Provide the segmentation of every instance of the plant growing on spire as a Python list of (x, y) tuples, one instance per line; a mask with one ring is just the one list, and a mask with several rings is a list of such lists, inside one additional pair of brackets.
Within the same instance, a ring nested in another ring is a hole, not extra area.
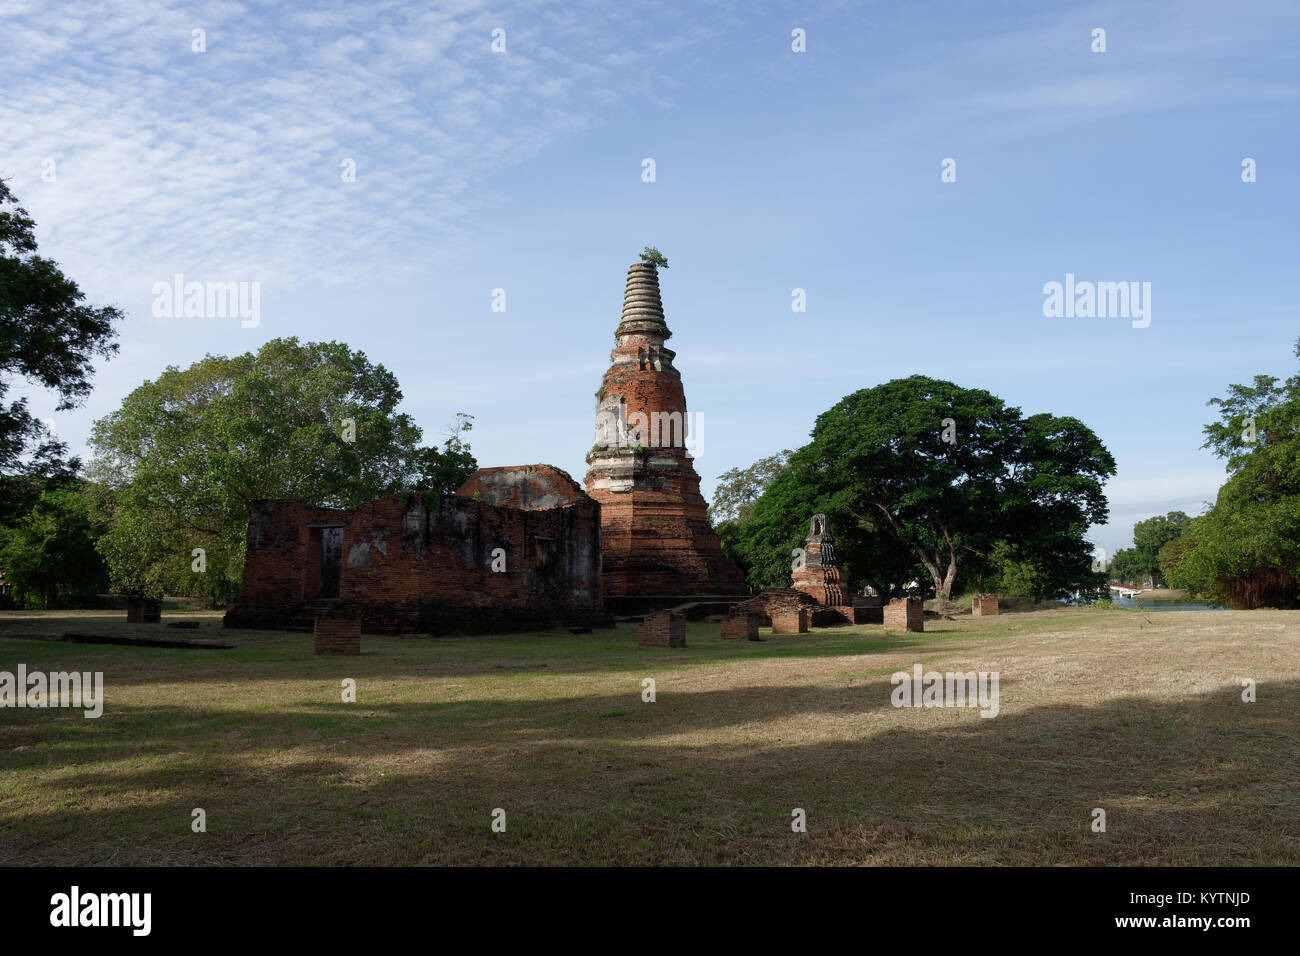
[(658, 249), (651, 246), (646, 246), (640, 256), (641, 261), (654, 265), (658, 268), (668, 269), (668, 261)]

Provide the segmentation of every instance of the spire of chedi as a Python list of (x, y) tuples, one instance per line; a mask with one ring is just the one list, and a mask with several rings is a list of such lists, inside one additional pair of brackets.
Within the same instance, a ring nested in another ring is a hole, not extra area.
[(747, 592), (740, 571), (722, 552), (720, 542), (709, 523), (687, 440), (698, 453), (703, 422), (688, 413), (680, 373), (673, 365), (676, 353), (664, 345), (671, 334), (665, 319), (656, 265), (641, 261), (629, 267), (621, 316), (615, 333), (616, 343), (597, 398), (595, 443), (587, 456), (586, 491), (601, 504), (602, 544), (602, 589), (608, 607), (640, 610), (702, 595), (737, 595)]

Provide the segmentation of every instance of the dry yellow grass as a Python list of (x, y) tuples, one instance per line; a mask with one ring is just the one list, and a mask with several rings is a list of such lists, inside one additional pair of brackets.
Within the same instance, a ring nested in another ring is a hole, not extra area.
[[(1300, 862), (1300, 615), (1284, 612), (1134, 612), (1065, 609), (928, 623), (925, 635), (885, 635), (879, 626), (838, 628), (741, 644), (720, 641), (716, 625), (692, 625), (686, 650), (639, 649), (633, 631), (452, 639), (364, 639), (360, 659), (314, 658), (307, 635), (221, 631), (208, 615), (198, 633), (126, 626), (118, 615), (0, 615), (0, 669), (103, 670), (107, 687), (106, 713), (97, 721), (63, 710), (0, 710), (0, 863), (473, 864), (1259, 864)], [(998, 671), (1001, 713), (987, 720), (972, 709), (896, 709), (890, 705), (890, 674), (919, 662), (929, 671)], [(32, 641), (70, 630), (234, 640), (234, 651), (166, 650)], [(340, 681), (357, 679), (358, 703), (341, 702)], [(190, 832), (191, 810), (207, 811), (208, 833)], [(791, 810), (806, 810), (808, 833), (791, 832)], [(1257, 681), (1258, 702), (1243, 703), (1241, 678)], [(1107, 833), (1090, 831), (1092, 809), (1107, 813)], [(507, 813), (507, 833), (491, 832), (491, 812)], [(656, 680), (657, 702), (640, 699), (646, 677)]]

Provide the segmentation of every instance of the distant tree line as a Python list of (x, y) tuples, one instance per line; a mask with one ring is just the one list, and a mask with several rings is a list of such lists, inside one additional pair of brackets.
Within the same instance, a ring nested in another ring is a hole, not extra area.
[(1135, 524), (1133, 530), (1133, 547), (1119, 550), (1113, 555), (1109, 564), (1109, 577), (1122, 583), (1144, 586), (1156, 587), (1167, 583), (1162, 567), (1166, 554), (1166, 549), (1185, 535), (1193, 519), (1181, 511), (1175, 511), (1162, 516), (1157, 515)]

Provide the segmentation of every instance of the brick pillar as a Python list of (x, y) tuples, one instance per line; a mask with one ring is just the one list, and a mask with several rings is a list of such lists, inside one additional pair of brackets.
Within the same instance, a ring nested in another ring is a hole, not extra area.
[(810, 613), (806, 607), (791, 605), (785, 606), (773, 606), (770, 613), (772, 621), (772, 630), (774, 634), (790, 634), (807, 633), (809, 629)]
[(358, 618), (339, 615), (323, 615), (315, 617), (314, 630), (314, 645), (316, 655), (335, 655), (354, 656), (360, 654), (360, 622)]
[(638, 645), (645, 647), (686, 647), (685, 626), (685, 619), (683, 615), (670, 611), (661, 611), (649, 615), (643, 619), (638, 631)]
[(887, 630), (897, 630), (917, 632), (923, 632), (924, 612), (921, 597), (904, 597), (892, 601), (884, 608), (884, 625)]
[(725, 640), (758, 640), (759, 620), (759, 615), (751, 612), (741, 611), (733, 608), (721, 625), (721, 637)]
[(139, 597), (127, 597), (127, 623), (161, 623), (161, 600)]
[(998, 594), (982, 594), (974, 596), (972, 604), (972, 614), (975, 616), (996, 616), (998, 613)]

